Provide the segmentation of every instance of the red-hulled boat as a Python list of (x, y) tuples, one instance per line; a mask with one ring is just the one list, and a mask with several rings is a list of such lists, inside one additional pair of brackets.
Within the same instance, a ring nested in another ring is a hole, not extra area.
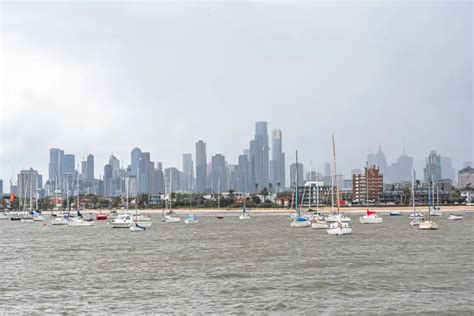
[(100, 213), (96, 215), (96, 220), (107, 220), (107, 214), (105, 213), (100, 212)]

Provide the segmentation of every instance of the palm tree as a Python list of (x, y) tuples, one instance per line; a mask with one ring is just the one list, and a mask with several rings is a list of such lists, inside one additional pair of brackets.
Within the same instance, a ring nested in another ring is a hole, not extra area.
[(277, 182), (277, 192), (280, 192), (280, 188), (281, 184), (280, 182)]
[(255, 192), (258, 193), (258, 185), (259, 187), (258, 183), (255, 183)]

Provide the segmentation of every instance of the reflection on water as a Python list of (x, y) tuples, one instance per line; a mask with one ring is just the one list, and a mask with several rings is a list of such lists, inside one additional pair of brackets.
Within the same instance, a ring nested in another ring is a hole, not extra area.
[(247, 313), (383, 313), (474, 313), (473, 289), (474, 217), (469, 213), (462, 222), (451, 222), (441, 218), (439, 231), (420, 231), (410, 226), (407, 216), (398, 218), (384, 217), (384, 224), (361, 226), (353, 216), (354, 232), (349, 236), (328, 236), (324, 230), (290, 229), (288, 216), (254, 216), (251, 221), (240, 222), (236, 216), (218, 220), (213, 217), (200, 217), (199, 225), (165, 224), (154, 218), (154, 226), (144, 232), (133, 233), (126, 229), (110, 229), (105, 222), (96, 222), (93, 227), (65, 227), (0, 221), (0, 263), (1, 267), (0, 298), (0, 311), (18, 312), (113, 313), (207, 312), (212, 313), (242, 312)]

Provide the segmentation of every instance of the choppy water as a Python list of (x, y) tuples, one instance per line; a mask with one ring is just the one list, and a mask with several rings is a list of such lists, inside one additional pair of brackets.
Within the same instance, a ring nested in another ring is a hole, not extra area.
[(385, 217), (382, 225), (359, 225), (354, 215), (354, 233), (349, 236), (328, 236), (324, 230), (290, 228), (288, 216), (254, 216), (250, 222), (240, 222), (236, 216), (218, 220), (213, 217), (200, 217), (200, 223), (194, 226), (161, 223), (155, 217), (153, 227), (144, 232), (133, 233), (128, 230), (111, 229), (103, 222), (96, 222), (93, 227), (63, 227), (0, 221), (0, 265), (1, 269), (0, 296), (0, 312), (77, 313), (222, 313), (337, 314), (396, 314), (431, 313), (474, 314), (474, 217), (470, 214), (461, 222), (440, 221), (440, 229), (436, 231), (421, 231), (409, 226), (408, 217)]

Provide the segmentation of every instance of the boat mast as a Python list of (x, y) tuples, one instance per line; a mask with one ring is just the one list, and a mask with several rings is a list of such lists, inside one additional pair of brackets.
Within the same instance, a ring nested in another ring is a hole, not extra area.
[(172, 171), (170, 168), (170, 180), (169, 197), (169, 202), (170, 212), (172, 209)]
[[(30, 183), (30, 200), (29, 207), (31, 212), (33, 209), (33, 194), (32, 192), (33, 188), (33, 184), (31, 180)], [(30, 179), (32, 177), (31, 173), (30, 175)]]
[(336, 158), (335, 147), (334, 134), (332, 134), (333, 155), (334, 169), (334, 174), (336, 189), (336, 199), (337, 211), (339, 214), (340, 210), (339, 191), (339, 190), (337, 178)]
[(296, 179), (295, 192), (295, 196), (296, 202), (295, 204), (297, 216), (300, 217), (300, 210), (298, 206), (298, 179), (299, 181), (298, 172), (298, 151), (296, 151)]
[(77, 209), (79, 210), (80, 199), (80, 195), (79, 180), (79, 164), (77, 164), (77, 169), (78, 167), (77, 174)]
[(316, 181), (315, 185), (316, 193), (316, 208), (319, 213), (319, 193), (318, 184), (319, 180), (318, 169), (318, 164), (316, 160)]
[(139, 189), (138, 191), (139, 185), (139, 170), (137, 167), (137, 177), (136, 194), (136, 204), (135, 202), (136, 210), (136, 215), (138, 215), (138, 207), (139, 197), (138, 199), (139, 193)]
[(312, 208), (311, 207), (312, 193), (312, 188), (311, 184), (312, 180), (312, 161), (310, 161), (310, 172), (309, 176), (310, 174), (309, 183), (309, 198), (308, 209)]
[(416, 170), (412, 169), (412, 197), (413, 211), (414, 217), (416, 212), (415, 205), (415, 171)]
[(220, 210), (220, 178), (218, 178), (218, 183), (217, 181), (218, 189), (218, 210)]
[(369, 169), (368, 160), (366, 163), (366, 174), (365, 176), (366, 180), (365, 178), (366, 184), (366, 198), (367, 212), (368, 214), (369, 208), (369, 193), (368, 176), (368, 167)]

